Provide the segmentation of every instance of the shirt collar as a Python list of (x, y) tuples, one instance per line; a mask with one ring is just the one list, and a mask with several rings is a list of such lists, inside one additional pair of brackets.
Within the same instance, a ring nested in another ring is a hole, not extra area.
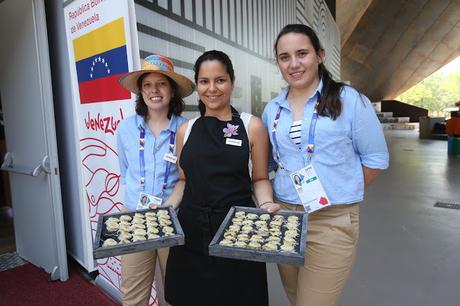
[[(287, 95), (289, 90), (289, 86), (286, 86), (275, 99), (275, 103), (276, 103), (281, 107), (289, 109), (291, 108), (287, 99)], [(321, 78), (320, 81), (317, 86), (316, 88), (308, 99), (309, 103), (314, 97), (318, 97), (321, 93), (323, 87), (323, 83)]]
[[(172, 113), (167, 129), (171, 132), (177, 133), (176, 132), (178, 127), (177, 124), (178, 123), (177, 116), (173, 114)], [(143, 116), (137, 115), (136, 116), (136, 122), (139, 129), (144, 128), (144, 130), (149, 130), (149, 128), (146, 123)]]

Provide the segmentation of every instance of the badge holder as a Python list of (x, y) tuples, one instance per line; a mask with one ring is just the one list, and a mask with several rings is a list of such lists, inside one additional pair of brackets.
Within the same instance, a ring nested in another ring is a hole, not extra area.
[(290, 174), (291, 179), (294, 186), (298, 194), (306, 212), (311, 213), (313, 212), (331, 205), (317, 174), (312, 164), (309, 165), (297, 171)]
[(161, 206), (162, 202), (162, 198), (157, 197), (143, 192), (141, 192), (139, 198), (136, 208), (136, 210), (145, 209), (149, 208), (149, 205), (152, 204), (159, 206)]

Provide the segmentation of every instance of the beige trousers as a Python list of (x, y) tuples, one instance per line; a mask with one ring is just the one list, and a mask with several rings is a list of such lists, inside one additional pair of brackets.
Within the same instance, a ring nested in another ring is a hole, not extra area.
[(156, 278), (157, 297), (161, 305), (169, 305), (164, 302), (163, 291), (167, 258), (169, 253), (169, 248), (156, 249), (157, 250), (134, 253), (121, 256), (121, 286), (123, 305), (127, 306), (136, 305), (148, 305), (149, 300), (151, 293), (152, 286), (155, 276), (155, 268), (157, 260), (160, 268)]
[[(292, 306), (334, 306), (338, 305), (342, 291), (350, 274), (355, 257), (359, 233), (359, 204), (334, 205), (308, 215), (307, 242), (305, 264), (301, 267), (279, 264), (278, 268), (285, 291)], [(303, 211), (303, 206), (279, 202), (282, 209)]]

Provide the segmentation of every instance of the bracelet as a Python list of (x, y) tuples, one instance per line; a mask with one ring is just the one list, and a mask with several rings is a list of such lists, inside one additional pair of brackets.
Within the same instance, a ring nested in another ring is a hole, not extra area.
[(258, 206), (261, 207), (265, 206), (264, 205), (269, 203), (273, 203), (273, 201), (266, 201), (262, 203)]

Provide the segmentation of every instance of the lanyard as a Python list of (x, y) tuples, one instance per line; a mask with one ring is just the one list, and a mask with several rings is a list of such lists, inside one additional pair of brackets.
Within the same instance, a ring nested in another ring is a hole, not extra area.
[[(316, 125), (318, 117), (317, 108), (319, 102), (319, 98), (315, 105), (309, 129), (309, 133), (307, 149), (308, 162), (310, 163), (313, 154), (315, 150), (315, 133)], [(281, 162), (280, 154), (279, 151), (279, 147), (276, 134), (277, 128), (281, 113), (283, 107), (279, 106), (273, 124), (272, 132), (272, 136), (275, 153), (274, 158), (280, 168), (287, 171)]]
[[(140, 127), (139, 147), (140, 175), (141, 175), (140, 180), (141, 187), (141, 191), (144, 192), (145, 190), (145, 159), (144, 155), (145, 149), (145, 129), (142, 127)], [(167, 183), (170, 172), (171, 163), (166, 161), (165, 172), (163, 183), (161, 197), (165, 191), (167, 187)], [(170, 131), (169, 147), (168, 145), (169, 150), (169, 154), (174, 154), (175, 142), (175, 132)]]

